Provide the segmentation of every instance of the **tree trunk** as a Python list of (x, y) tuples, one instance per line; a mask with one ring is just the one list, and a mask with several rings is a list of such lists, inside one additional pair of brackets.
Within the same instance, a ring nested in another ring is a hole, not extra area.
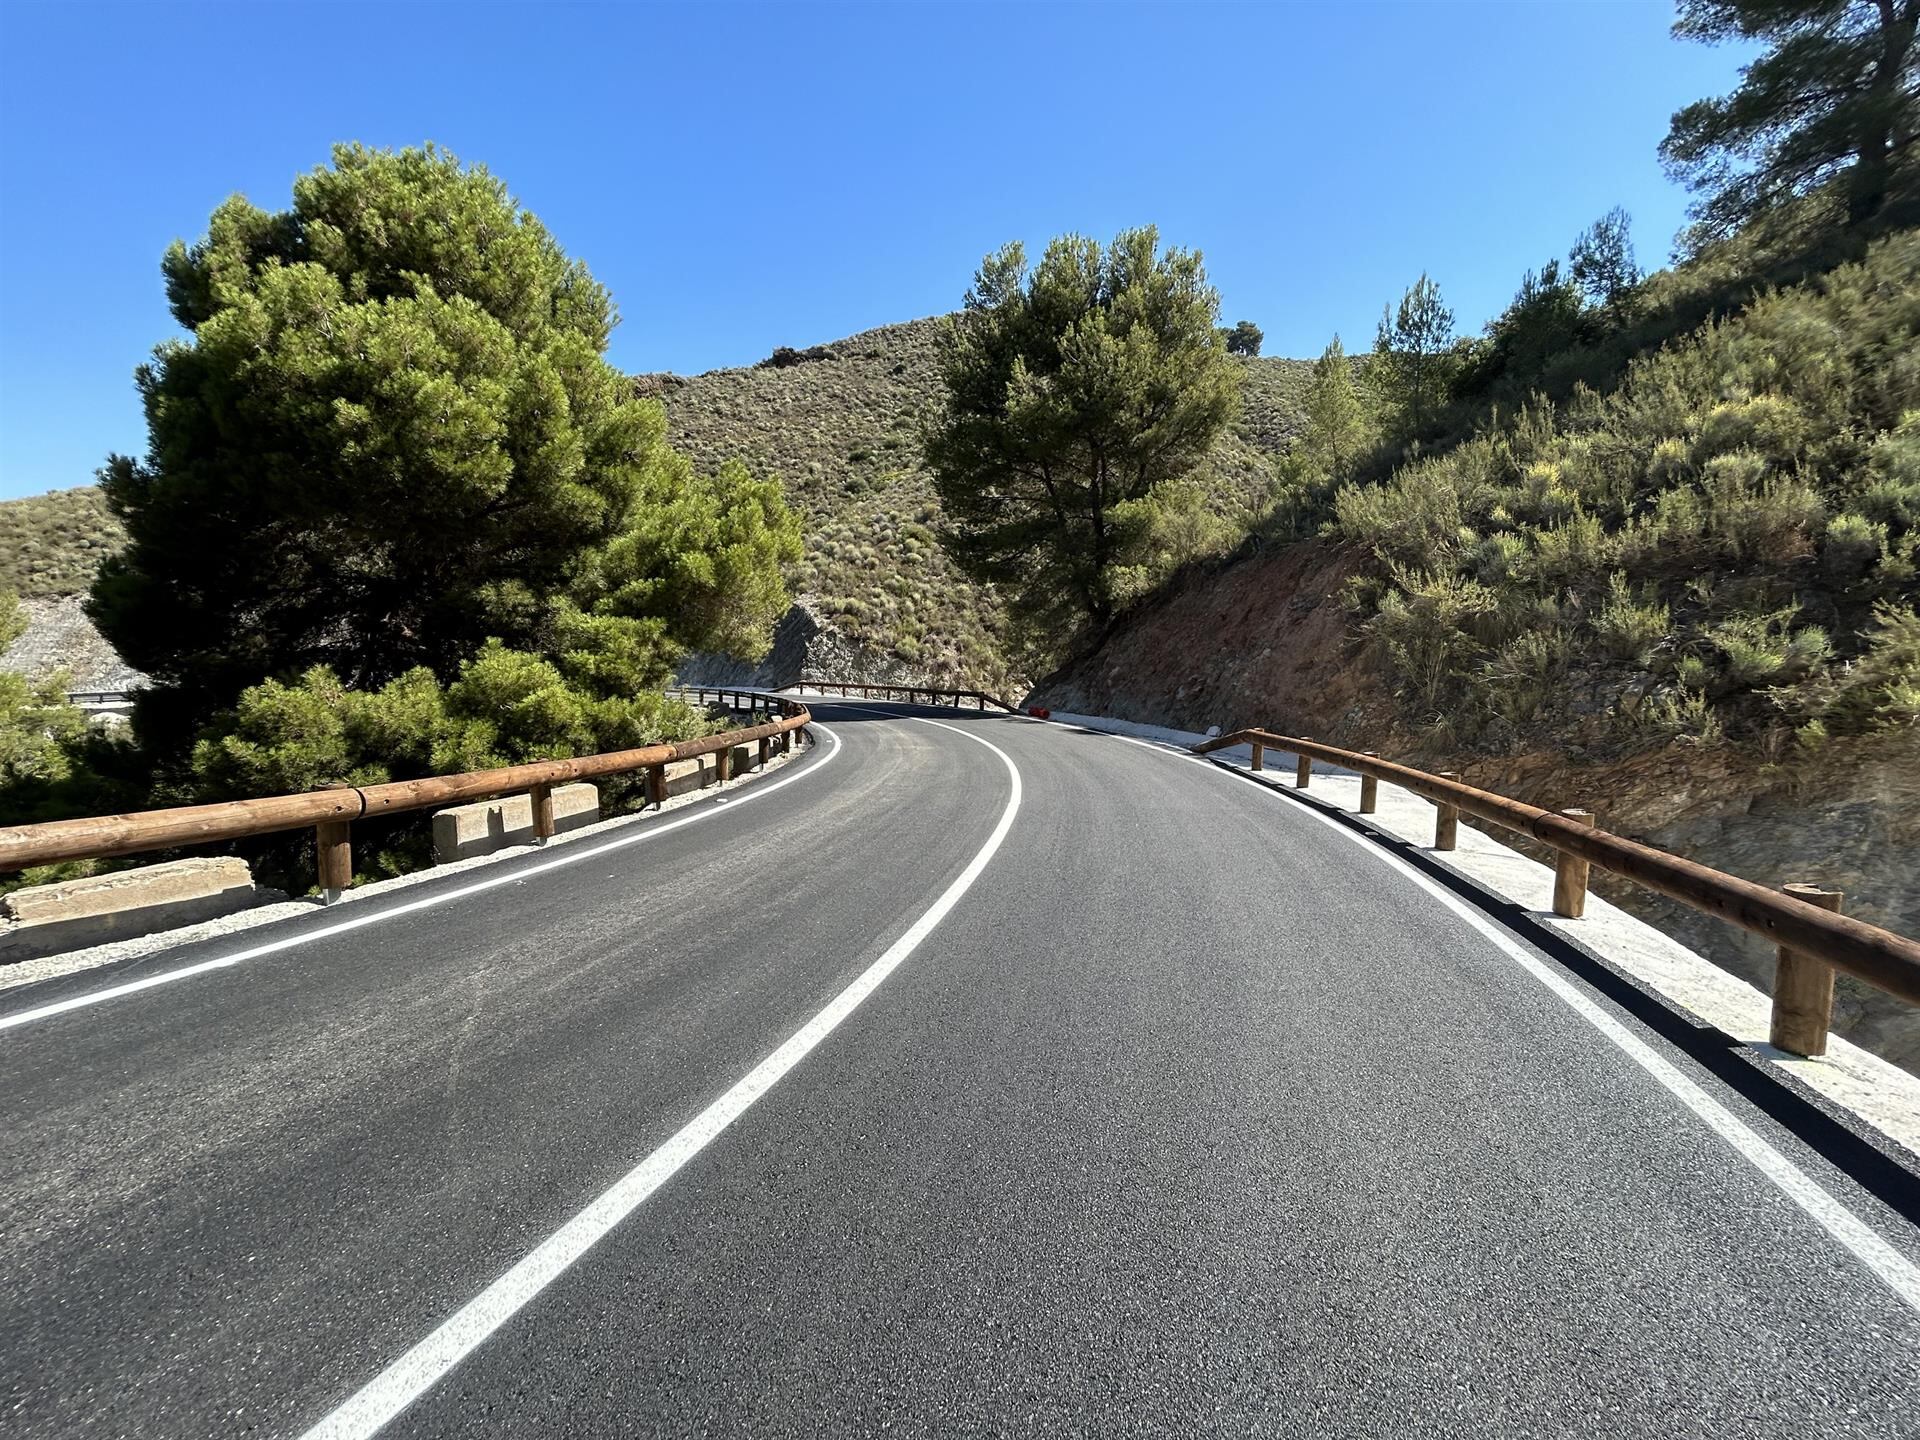
[(1889, 187), (1892, 134), (1891, 124), (1900, 83), (1916, 34), (1916, 6), (1909, 4), (1903, 7), (1904, 13), (1896, 11), (1894, 0), (1877, 0), (1880, 17), (1880, 51), (1867, 99), (1867, 119), (1856, 150), (1856, 161), (1848, 181), (1848, 223), (1858, 226), (1872, 219), (1883, 208)]

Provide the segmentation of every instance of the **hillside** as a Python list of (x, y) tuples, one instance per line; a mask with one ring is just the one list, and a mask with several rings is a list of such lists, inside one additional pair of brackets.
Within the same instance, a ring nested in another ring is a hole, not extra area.
[[(918, 454), (918, 426), (939, 400), (937, 345), (942, 319), (930, 318), (873, 330), (781, 357), (783, 361), (686, 377), (666, 373), (636, 377), (636, 389), (663, 400), (672, 443), (705, 469), (739, 457), (757, 472), (777, 474), (806, 521), (806, 555), (791, 584), (798, 603), (760, 677), (786, 679), (805, 665), (847, 676), (1011, 689), (1027, 678), (1012, 674), (1001, 646), (1002, 618), (994, 601), (955, 572), (934, 536), (940, 510)], [(88, 486), (0, 504), (0, 585), (31, 599), (77, 596), (122, 535), (96, 488)], [(1271, 480), (1270, 458), (1298, 429), (1307, 362), (1259, 357), (1238, 361), (1245, 373), (1242, 419), (1217, 448), (1206, 479), (1216, 510), (1237, 517), (1260, 502)], [(83, 688), (108, 685), (111, 653), (72, 602), (28, 606), (35, 623), (14, 656), (67, 665)], [(746, 679), (753, 671), (704, 656), (689, 668), (702, 678)]]
[(89, 485), (0, 503), (0, 589), (20, 594), (27, 629), (0, 657), (0, 666), (36, 677), (64, 670), (75, 690), (116, 690), (138, 683), (141, 676), (127, 668), (82, 611), (83, 597), (102, 558), (117, 549), (125, 537), (118, 521), (108, 513), (101, 490)]
[[(1547, 806), (1588, 805), (1612, 829), (1768, 884), (1812, 879), (1846, 891), (1848, 912), (1911, 935), (1920, 928), (1920, 377), (1920, 231), (1882, 239), (1859, 261), (1774, 292), (1630, 362), (1609, 392), (1526, 410), (1339, 494), (1319, 540), (1246, 551), (1237, 561), (1193, 574), (1037, 689), (1037, 704), (1197, 729), (1259, 724), (1459, 771), (1471, 782)], [(1773, 962), (1766, 946), (1630, 887), (1612, 897), (1764, 988)], [(1920, 1070), (1920, 1016), (1883, 995), (1843, 981), (1839, 1029)]]
[[(695, 377), (651, 375), (635, 381), (643, 392), (660, 395), (667, 409), (670, 441), (706, 469), (738, 457), (756, 471), (777, 473), (806, 519), (807, 555), (794, 586), (798, 602), (829, 634), (810, 643), (831, 650), (835, 672), (858, 677), (983, 685), (997, 690), (1018, 684), (1001, 650), (1002, 617), (994, 603), (955, 571), (934, 537), (940, 509), (919, 456), (919, 427), (940, 400), (937, 342), (944, 320), (935, 317), (877, 329), (804, 351), (784, 351), (758, 366), (714, 371)], [(1215, 509), (1240, 516), (1263, 500), (1271, 480), (1270, 457), (1284, 448), (1299, 426), (1308, 362), (1259, 357), (1244, 362), (1243, 413), (1234, 430), (1217, 447), (1205, 478)], [(783, 646), (780, 669), (792, 658)]]
[(120, 524), (107, 510), (103, 493), (96, 486), (83, 486), (0, 503), (0, 590), (13, 590), (23, 598), (50, 598), (85, 592), (101, 559), (118, 548), (125, 538)]

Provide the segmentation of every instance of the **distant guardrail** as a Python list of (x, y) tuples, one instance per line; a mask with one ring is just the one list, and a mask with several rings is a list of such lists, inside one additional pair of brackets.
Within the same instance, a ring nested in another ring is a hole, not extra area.
[(1908, 1003), (1920, 1005), (1920, 942), (1840, 914), (1841, 893), (1814, 885), (1791, 884), (1778, 891), (1597, 828), (1592, 812), (1575, 808), (1555, 812), (1461, 783), (1455, 772), (1430, 773), (1358, 752), (1255, 728), (1218, 736), (1192, 748), (1197, 755), (1249, 744), (1253, 769), (1262, 770), (1268, 748), (1296, 756), (1296, 789), (1309, 788), (1315, 758), (1341, 766), (1362, 776), (1359, 814), (1374, 813), (1379, 781), (1394, 783), (1436, 805), (1435, 850), (1453, 850), (1461, 814), (1540, 841), (1556, 851), (1554, 913), (1571, 919), (1583, 915), (1590, 868), (1594, 865), (1774, 943), (1778, 948), (1769, 1041), (1777, 1048), (1810, 1057), (1824, 1054), (1830, 1029), (1835, 970), (1843, 972)]
[(745, 711), (766, 711), (766, 722), (694, 740), (488, 770), (358, 787), (343, 786), (296, 794), (0, 827), (0, 873), (67, 861), (108, 858), (314, 828), (320, 889), (331, 901), (352, 884), (351, 827), (354, 821), (524, 792), (531, 796), (536, 839), (548, 839), (555, 833), (552, 786), (646, 770), (650, 804), (665, 804), (667, 764), (714, 754), (719, 780), (727, 780), (734, 747), (758, 741), (760, 765), (766, 765), (774, 741), (790, 750), (793, 734), (812, 722), (806, 706), (780, 696), (762, 694)]
[(898, 700), (911, 703), (950, 703), (957, 708), (964, 708), (964, 702), (972, 701), (982, 713), (991, 705), (1010, 713), (1017, 713), (1014, 706), (1004, 699), (976, 689), (954, 689), (917, 685), (900, 685), (834, 681), (803, 677), (779, 690), (813, 690), (824, 696), (837, 695), (847, 698)]

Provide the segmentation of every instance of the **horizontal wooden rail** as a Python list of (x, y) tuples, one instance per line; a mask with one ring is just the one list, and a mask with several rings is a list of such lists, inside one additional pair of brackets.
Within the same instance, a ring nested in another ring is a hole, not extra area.
[(664, 766), (677, 761), (730, 752), (734, 747), (760, 741), (763, 764), (776, 737), (789, 749), (792, 735), (812, 722), (806, 706), (782, 697), (761, 695), (756, 706), (770, 715), (765, 723), (692, 740), (482, 771), (357, 787), (344, 786), (296, 794), (14, 826), (0, 826), (0, 873), (67, 861), (108, 858), (240, 839), (315, 827), (323, 891), (336, 891), (345, 885), (330, 883), (349, 871), (346, 834), (353, 821), (526, 792), (535, 796), (536, 839), (551, 836), (551, 786), (647, 770), (651, 798), (664, 804)]
[(781, 689), (813, 690), (824, 696), (837, 695), (847, 698), (902, 700), (906, 703), (949, 704), (961, 709), (965, 702), (972, 702), (982, 713), (991, 705), (1013, 714), (1016, 708), (1004, 699), (976, 689), (953, 689), (915, 685), (876, 684), (803, 678)]
[(1244, 744), (1287, 751), (1301, 757), (1303, 769), (1311, 758), (1327, 761), (1371, 779), (1395, 784), (1437, 805), (1543, 842), (1559, 854), (1613, 873), (1771, 942), (1785, 951), (1821, 962), (1911, 1004), (1920, 1004), (1920, 942), (1860, 921), (1814, 903), (1597, 828), (1588, 811), (1558, 813), (1372, 755), (1258, 729), (1244, 729), (1193, 746), (1198, 755)]

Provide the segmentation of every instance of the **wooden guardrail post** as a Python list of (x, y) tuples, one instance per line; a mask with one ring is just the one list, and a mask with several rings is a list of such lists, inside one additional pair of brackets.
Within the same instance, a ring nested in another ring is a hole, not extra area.
[(657, 809), (664, 807), (667, 800), (667, 777), (665, 764), (658, 764), (647, 767), (646, 782), (649, 802)]
[[(1358, 814), (1372, 814), (1377, 812), (1378, 778), (1370, 774), (1363, 774), (1361, 778), (1360, 795)], [(1362, 752), (1370, 758), (1378, 758), (1378, 752)]]
[[(1556, 851), (1553, 897), (1553, 910), (1556, 915), (1566, 918), (1583, 918), (1591, 865), (1587, 860), (1564, 851)], [(1582, 808), (1568, 808), (1559, 812), (1568, 822), (1592, 830), (1597, 822), (1593, 812)]]
[(317, 877), (323, 904), (332, 904), (351, 885), (352, 871), (350, 823), (345, 821), (325, 821), (315, 827)]
[[(1816, 958), (1782, 945), (1777, 952), (1769, 1042), (1777, 1048), (1811, 1058), (1826, 1053), (1831, 1018), (1835, 979), (1832, 967)], [(1840, 912), (1844, 893), (1805, 883), (1789, 883), (1782, 888), (1791, 896), (1829, 911)]]
[(1262, 771), (1264, 767), (1264, 757), (1265, 747), (1263, 743), (1256, 741), (1251, 744), (1252, 759), (1250, 768), (1254, 771)]
[[(1299, 752), (1296, 756), (1296, 789), (1306, 789), (1310, 786), (1312, 771), (1312, 760), (1310, 755)], [(1311, 739), (1311, 736), (1303, 736), (1302, 739)]]
[[(1459, 817), (1458, 806), (1442, 801), (1436, 801), (1436, 823), (1433, 849), (1437, 851), (1451, 851), (1456, 849)], [(1459, 772), (1437, 772), (1438, 778), (1455, 781), (1460, 779)]]
[(529, 793), (535, 842), (543, 844), (555, 834), (555, 817), (551, 785), (539, 784), (531, 787)]
[(758, 768), (763, 769), (768, 765), (771, 753), (771, 743), (769, 737), (762, 737), (758, 743)]
[(731, 745), (715, 751), (717, 784), (725, 784), (730, 780), (732, 755)]

